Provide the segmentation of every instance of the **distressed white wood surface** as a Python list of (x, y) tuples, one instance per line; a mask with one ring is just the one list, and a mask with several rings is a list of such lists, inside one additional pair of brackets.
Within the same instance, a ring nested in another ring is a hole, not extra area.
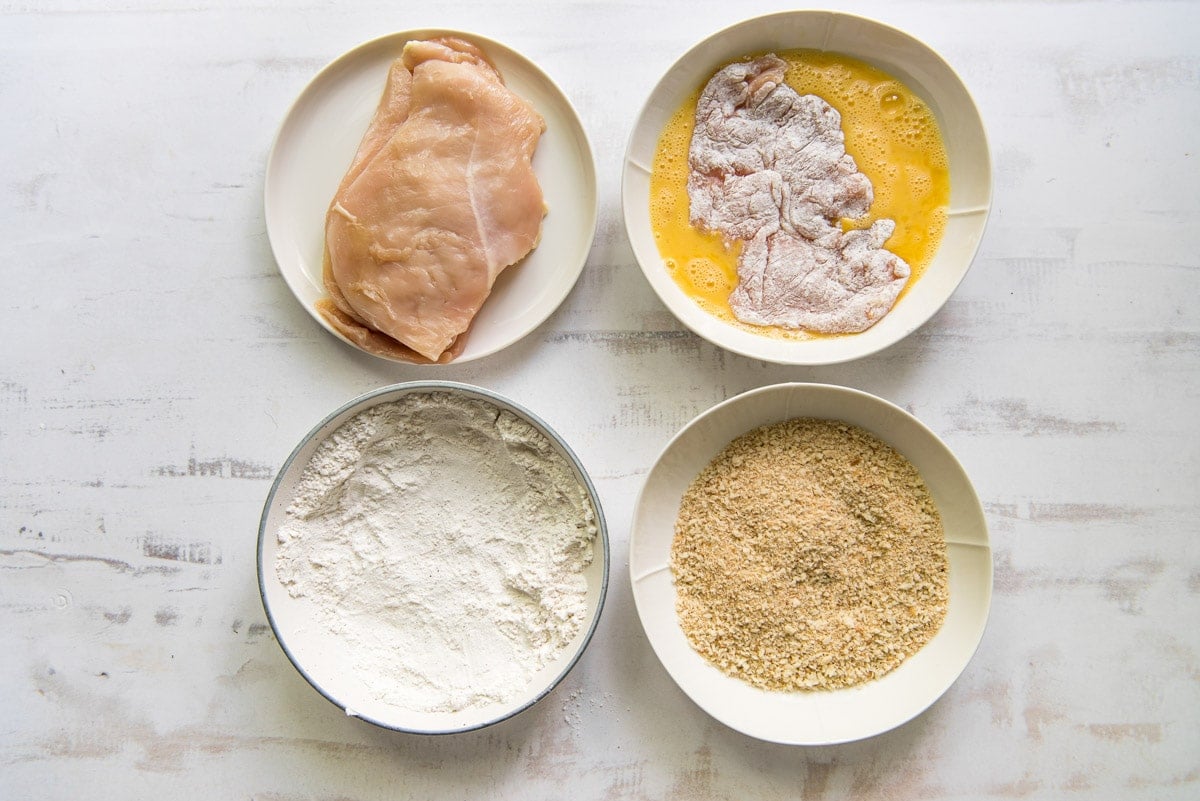
[[(636, 267), (620, 221), (618, 179), (626, 136), (643, 99), (664, 69), (690, 45), (727, 24), (782, 7), (774, 3), (311, 3), (0, 2), (0, 239), (5, 247), (0, 337), (0, 798), (512, 799), (1195, 798), (1200, 791), (1200, 436), (1200, 166), (1200, 6), (1184, 3), (829, 3), (906, 29), (944, 53), (973, 91), (988, 124), (996, 169), (993, 217), (975, 267), (947, 307), (914, 336), (872, 359), (817, 370), (770, 366), (720, 352), (683, 330), (656, 300)], [(635, 617), (626, 572), (630, 508), (650, 462), (673, 432), (701, 410), (744, 389), (785, 380), (819, 380), (866, 389), (911, 409), (956, 450), (984, 499), (996, 553), (994, 610), (980, 650), (958, 683), (924, 715), (892, 733), (845, 747), (796, 749), (759, 743), (716, 724), (681, 695), (654, 658)], [(273, 473), (301, 435), (338, 403), (382, 384), (434, 375), (495, 388), (541, 414), (569, 440), (595, 478), (611, 525), (613, 582), (598, 635), (575, 672), (536, 708), (488, 731), (434, 739), (388, 733), (344, 717), (303, 683), (272, 639), (256, 592), (256, 521)], [(591, 135), (600, 172), (601, 224), (584, 276), (559, 312), (524, 341), (482, 362), (439, 369), (393, 366), (352, 352), (320, 329), (285, 289), (266, 244), (261, 203), (265, 156), (286, 107), (316, 70), (344, 50), (383, 33), (428, 25), (473, 30), (509, 44), (544, 66), (575, 102)]]

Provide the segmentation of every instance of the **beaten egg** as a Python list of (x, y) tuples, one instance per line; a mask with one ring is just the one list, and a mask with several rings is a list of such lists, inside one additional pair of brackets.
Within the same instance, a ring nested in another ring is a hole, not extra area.
[[(874, 203), (863, 218), (841, 220), (843, 229), (866, 228), (879, 219), (894, 219), (897, 228), (884, 246), (908, 263), (913, 272), (897, 304), (932, 262), (945, 229), (950, 194), (949, 163), (939, 127), (931, 108), (902, 82), (875, 67), (848, 56), (816, 50), (776, 51), (789, 65), (784, 79), (797, 93), (818, 95), (839, 112), (847, 151), (874, 186)], [(650, 219), (658, 250), (673, 280), (702, 308), (719, 319), (749, 331), (787, 339), (809, 339), (825, 335), (773, 326), (754, 326), (737, 320), (727, 300), (737, 283), (736, 267), (741, 242), (726, 242), (720, 233), (704, 233), (690, 225), (687, 188), (689, 147), (695, 123), (695, 109), (703, 87), (698, 87), (672, 116), (660, 136), (652, 164), (650, 183)]]

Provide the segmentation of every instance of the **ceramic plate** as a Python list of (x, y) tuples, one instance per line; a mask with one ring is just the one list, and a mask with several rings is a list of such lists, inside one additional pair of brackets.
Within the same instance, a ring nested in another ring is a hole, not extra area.
[(470, 330), (466, 347), (455, 363), (473, 360), (498, 351), (532, 331), (556, 309), (574, 285), (584, 265), (596, 228), (597, 198), (594, 158), (582, 124), (564, 93), (536, 65), (506, 46), (474, 34), (442, 30), (420, 30), (392, 34), (363, 44), (330, 63), (305, 88), (286, 115), (273, 146), (266, 170), (265, 211), (268, 238), (284, 279), (304, 308), (327, 330), (353, 347), (315, 312), (314, 302), (325, 295), (322, 280), (325, 212), (379, 102), (389, 66), (409, 40), (454, 35), (478, 44), (501, 72), (507, 85), (536, 108), (548, 123), (533, 162), (549, 211), (544, 220), (540, 244), (524, 261), (503, 271)]
[[(333, 412), (307, 434), (285, 462), (268, 495), (259, 527), (258, 552), (259, 587), (266, 614), (279, 644), (298, 671), (322, 695), (351, 715), (388, 729), (425, 734), (446, 734), (481, 728), (517, 714), (548, 694), (576, 664), (593, 635), (606, 597), (609, 563), (608, 533), (597, 493), (576, 455), (548, 425), (532, 413), (500, 395), (469, 385), (449, 382), (431, 381), (397, 384), (362, 395)], [(413, 711), (373, 697), (355, 677), (352, 659), (322, 624), (310, 600), (292, 597), (276, 576), (277, 534), (302, 473), (321, 442), (351, 417), (377, 404), (394, 401), (410, 393), (447, 392), (480, 399), (520, 416), (544, 434), (573, 468), (596, 513), (597, 534), (593, 546), (593, 560), (586, 570), (588, 615), (574, 641), (533, 677), (523, 693), (508, 703), (474, 707), (455, 712), (434, 713)]]
[[(982, 637), (989, 609), (992, 583), (992, 560), (984, 516), (972, 484), (953, 454), (932, 432), (905, 411), (874, 396), (853, 389), (817, 384), (782, 384), (754, 390), (721, 403), (694, 419), (668, 443), (649, 473), (636, 504), (630, 540), (630, 573), (637, 610), (654, 652), (680, 688), (714, 718), (747, 735), (783, 744), (824, 745), (861, 739), (887, 731), (915, 717), (938, 699), (964, 670)], [(676, 595), (669, 564), (675, 521), (681, 497), (692, 480), (731, 440), (756, 427), (797, 417), (839, 419), (866, 429), (904, 455), (921, 473), (941, 514), (948, 546), (950, 597), (947, 616), (941, 629), (927, 645), (882, 679), (848, 689), (802, 693), (772, 692), (758, 689), (715, 668), (692, 649), (679, 624), (675, 609)]]
[[(751, 19), (713, 35), (688, 51), (668, 71), (653, 90), (636, 123), (627, 147), (622, 186), (625, 225), (639, 264), (659, 298), (681, 322), (702, 337), (732, 352), (776, 363), (815, 365), (842, 362), (871, 354), (902, 339), (932, 317), (949, 298), (967, 272), (981, 240), (990, 206), (991, 188), (990, 158), (983, 123), (970, 95), (951, 67), (927, 46), (904, 33), (868, 19), (826, 11), (792, 11)], [(886, 316), (863, 333), (787, 342), (747, 331), (716, 319), (691, 300), (667, 273), (657, 248), (649, 219), (650, 169), (660, 132), (689, 95), (703, 85), (718, 69), (749, 54), (803, 48), (838, 52), (872, 64), (902, 81), (932, 108), (939, 122), (950, 161), (951, 196), (948, 222), (941, 246), (933, 262)]]

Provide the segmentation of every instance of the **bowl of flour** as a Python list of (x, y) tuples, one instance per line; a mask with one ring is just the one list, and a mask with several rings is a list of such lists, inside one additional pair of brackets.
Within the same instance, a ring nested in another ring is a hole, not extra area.
[(498, 394), (465, 384), (434, 381), (398, 384), (362, 395), (330, 414), (303, 439), (283, 465), (266, 501), (259, 530), (258, 573), (264, 608), (277, 640), (296, 668), (317, 691), (350, 715), (387, 729), (426, 734), (454, 733), (480, 728), (515, 715), (549, 693), (578, 661), (597, 625), (607, 589), (608, 561), (607, 531), (598, 496), (583, 466), (561, 437), (534, 414)]

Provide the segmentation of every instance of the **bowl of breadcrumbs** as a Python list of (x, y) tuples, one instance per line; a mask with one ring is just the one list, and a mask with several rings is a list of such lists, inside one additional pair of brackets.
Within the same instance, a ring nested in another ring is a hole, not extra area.
[(637, 610), (655, 653), (678, 685), (707, 713), (744, 734), (779, 743), (815, 745), (852, 741), (882, 733), (915, 717), (937, 700), (964, 670), (981, 640), (990, 604), (992, 563), (985, 520), (976, 492), (957, 458), (929, 429), (901, 408), (864, 392), (837, 386), (799, 383), (762, 387), (721, 403), (694, 419), (669, 442), (651, 469), (636, 505), (630, 545), (630, 573)]

